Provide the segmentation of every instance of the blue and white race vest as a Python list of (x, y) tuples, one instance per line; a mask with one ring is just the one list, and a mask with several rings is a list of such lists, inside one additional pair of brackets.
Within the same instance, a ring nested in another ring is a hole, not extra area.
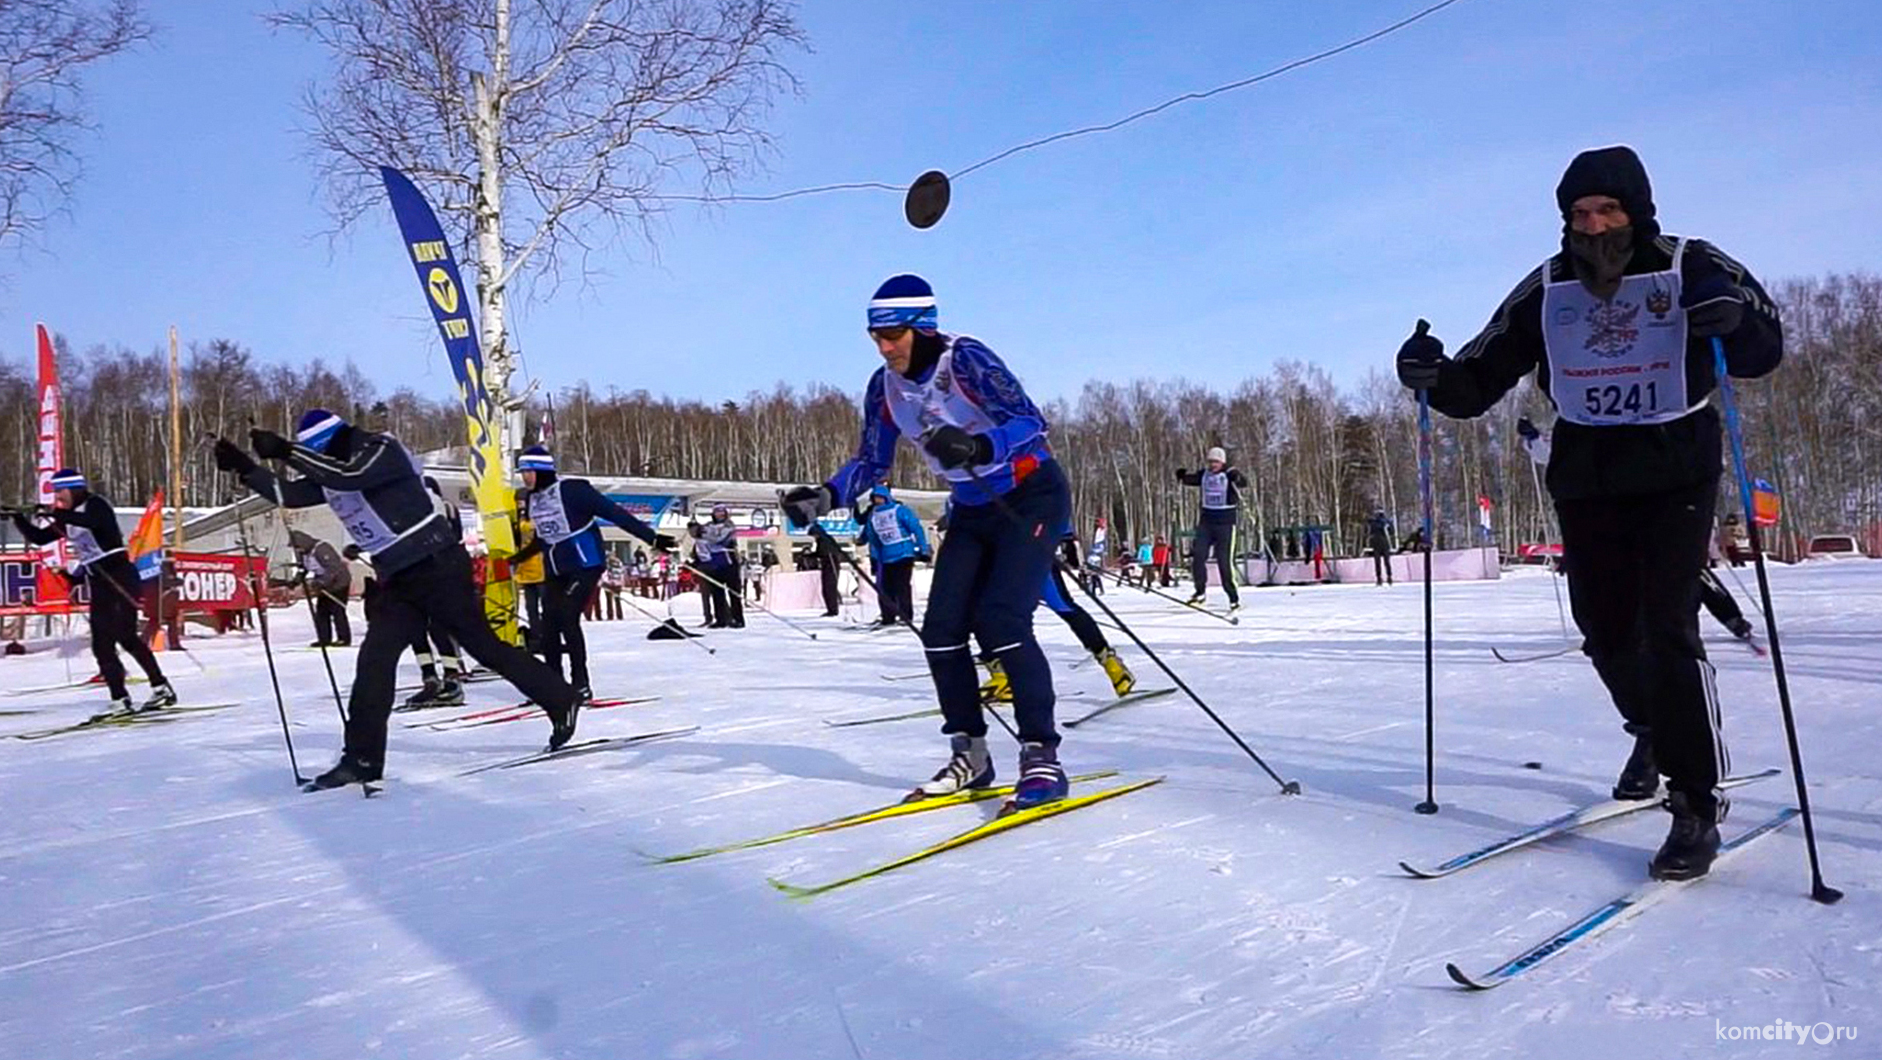
[[(952, 425), (974, 435), (986, 434), (997, 425), (977, 404), (959, 391), (952, 371), (953, 351), (951, 347), (939, 357), (932, 372), (924, 382), (912, 381), (893, 371), (883, 371), (885, 404), (901, 434), (918, 440), (939, 425)], [(966, 468), (946, 469), (923, 448), (921, 454), (935, 474), (952, 482), (970, 482), (976, 473), (983, 479), (1002, 470), (1006, 465), (1004, 461), (977, 466), (972, 473)]]
[(1222, 510), (1236, 507), (1229, 499), (1230, 480), (1226, 470), (1218, 472), (1205, 470), (1200, 476), (1201, 506), (1206, 509)]
[(84, 527), (68, 524), (64, 528), (66, 540), (71, 544), (77, 561), (80, 567), (88, 569), (93, 564), (109, 556), (124, 553), (125, 549), (121, 547), (106, 552), (98, 542), (92, 531)]
[(908, 540), (908, 535), (903, 531), (899, 514), (899, 506), (884, 505), (869, 516), (872, 532), (881, 548), (885, 551)]
[(1602, 301), (1577, 280), (1544, 283), (1542, 327), (1550, 369), (1549, 390), (1562, 418), (1584, 426), (1660, 424), (1683, 418), (1704, 405), (1690, 403), (1686, 383), (1687, 319), (1680, 305), (1682, 286), (1681, 269), (1685, 240), (1679, 239), (1668, 271), (1624, 277), (1614, 296)]

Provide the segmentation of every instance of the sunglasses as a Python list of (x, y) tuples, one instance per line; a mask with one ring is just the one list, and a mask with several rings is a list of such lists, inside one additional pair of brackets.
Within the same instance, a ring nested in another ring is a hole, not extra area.
[(912, 329), (908, 326), (893, 326), (891, 327), (876, 327), (865, 329), (872, 338), (890, 342), (897, 342)]

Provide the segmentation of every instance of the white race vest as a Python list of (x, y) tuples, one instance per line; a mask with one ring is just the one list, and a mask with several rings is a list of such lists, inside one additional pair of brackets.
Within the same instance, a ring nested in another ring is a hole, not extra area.
[[(952, 345), (941, 355), (926, 382), (913, 381), (892, 370), (883, 370), (885, 402), (890, 415), (902, 433), (912, 439), (918, 439), (934, 428), (945, 424), (957, 427), (972, 435), (987, 434), (996, 426), (983, 409), (959, 392), (952, 369), (952, 350)], [(969, 482), (976, 474), (984, 478), (1004, 467), (1000, 462), (978, 466), (971, 474), (967, 468), (946, 469), (923, 448), (922, 455), (936, 475), (953, 482)]]
[(571, 527), (562, 496), (562, 481), (558, 480), (550, 489), (532, 492), (528, 499), (529, 514), (536, 534), (549, 547), (585, 531), (595, 523), (592, 519), (587, 526), (579, 528)]
[(871, 528), (881, 547), (886, 548), (903, 543), (908, 538), (902, 528), (899, 518), (899, 507), (886, 506), (870, 514)]
[[(367, 502), (362, 492), (333, 490), (323, 486), (322, 490), (329, 507), (353, 541), (365, 552), (378, 553), (426, 525), (441, 514), (434, 510), (433, 515), (420, 521), (402, 533), (394, 531)], [(414, 456), (399, 443), (393, 440), (416, 473), (423, 474), (422, 466)]]
[(1220, 472), (1204, 471), (1201, 475), (1200, 481), (1201, 497), (1201, 507), (1208, 509), (1229, 509), (1234, 507), (1229, 498), (1229, 476), (1226, 470)]
[(107, 556), (124, 552), (123, 547), (106, 552), (97, 541), (91, 530), (68, 523), (65, 527), (65, 536), (71, 544), (80, 566), (87, 568)]
[(1681, 269), (1685, 240), (1677, 242), (1670, 270), (1624, 277), (1616, 293), (1604, 302), (1577, 280), (1544, 283), (1542, 326), (1550, 372), (1550, 393), (1562, 418), (1586, 426), (1657, 424), (1680, 419), (1697, 409), (1689, 403), (1686, 384), (1687, 321), (1681, 306)]

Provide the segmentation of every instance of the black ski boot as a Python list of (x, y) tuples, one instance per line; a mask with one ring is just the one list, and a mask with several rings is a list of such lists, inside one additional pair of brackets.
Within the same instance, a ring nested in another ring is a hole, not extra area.
[(162, 681), (152, 685), (152, 694), (138, 708), (139, 713), (157, 711), (178, 705), (178, 696), (167, 681)]
[[(423, 687), (406, 699), (404, 703), (393, 709), (398, 712), (416, 711), (446, 705), (439, 701), (446, 685), (435, 678), (427, 677), (424, 681)], [(458, 699), (461, 705), (461, 689)]]
[(586, 696), (578, 694), (577, 698), (572, 702), (562, 718), (553, 720), (552, 734), (545, 750), (552, 752), (560, 750), (571, 740), (575, 732), (579, 713), (586, 701)]
[(344, 753), (334, 767), (303, 785), (303, 791), (312, 792), (342, 787), (352, 784), (364, 784), (376, 782), (382, 779), (384, 764), (359, 758), (349, 753)]
[(429, 705), (437, 707), (462, 706), (465, 702), (462, 686), (454, 679), (446, 678), (441, 683), (436, 695)]
[(1707, 875), (1722, 843), (1714, 814), (1702, 814), (1693, 810), (1685, 793), (1675, 792), (1668, 797), (1667, 804), (1673, 815), (1673, 821), (1667, 838), (1650, 863), (1649, 870), (1652, 877), (1659, 880), (1687, 880)]
[(1617, 800), (1638, 801), (1654, 798), (1659, 791), (1660, 775), (1652, 749), (1650, 733), (1643, 731), (1635, 734), (1635, 745), (1612, 790), (1612, 797)]

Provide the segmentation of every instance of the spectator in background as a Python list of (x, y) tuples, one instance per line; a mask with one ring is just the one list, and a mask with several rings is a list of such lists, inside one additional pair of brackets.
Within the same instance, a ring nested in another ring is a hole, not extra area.
[(313, 647), (349, 646), (352, 639), (346, 607), (350, 596), (351, 574), (345, 562), (332, 545), (299, 530), (289, 532), (289, 540), (302, 571), (299, 579), (313, 595), (316, 638)]
[(1158, 584), (1165, 589), (1173, 585), (1171, 570), (1172, 550), (1165, 537), (1157, 534), (1152, 549), (1152, 563)]

